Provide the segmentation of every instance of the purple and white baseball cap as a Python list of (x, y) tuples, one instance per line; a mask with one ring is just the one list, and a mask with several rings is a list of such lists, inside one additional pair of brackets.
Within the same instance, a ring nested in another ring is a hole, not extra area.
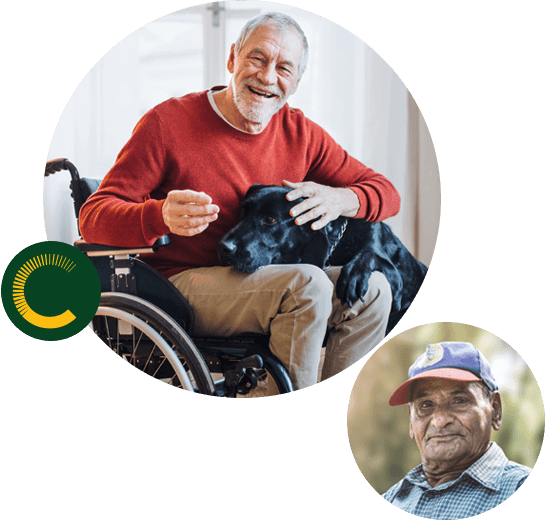
[(393, 406), (409, 403), (411, 397), (410, 388), (413, 381), (425, 378), (436, 378), (460, 381), (483, 381), (490, 390), (497, 391), (498, 387), (492, 374), (490, 365), (484, 356), (473, 344), (465, 342), (442, 342), (428, 345), (425, 353), (420, 356), (410, 368), (408, 373), (409, 379), (395, 390), (388, 403)]

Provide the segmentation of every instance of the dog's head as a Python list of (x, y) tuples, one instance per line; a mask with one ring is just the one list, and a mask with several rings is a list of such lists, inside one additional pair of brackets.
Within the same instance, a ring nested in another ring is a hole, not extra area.
[(240, 222), (225, 235), (218, 244), (218, 254), (222, 265), (231, 265), (244, 272), (251, 273), (262, 267), (272, 264), (285, 264), (308, 263), (323, 268), (332, 249), (332, 245), (340, 236), (344, 220), (338, 219), (320, 230), (312, 230), (309, 223), (298, 226), (289, 212), (291, 207), (304, 200), (288, 201), (285, 196), (292, 189), (287, 187), (254, 185), (248, 191), (241, 205)]

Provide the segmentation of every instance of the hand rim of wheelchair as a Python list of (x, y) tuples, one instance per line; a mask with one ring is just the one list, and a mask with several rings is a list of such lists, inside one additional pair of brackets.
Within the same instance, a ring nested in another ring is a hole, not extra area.
[[(93, 325), (96, 333), (98, 317), (111, 317), (123, 320), (135, 327), (148, 336), (155, 344), (150, 354), (150, 358), (156, 346), (161, 351), (179, 379), (183, 388), (194, 391), (193, 385), (187, 373), (188, 369), (195, 382), (196, 389), (200, 394), (215, 395), (215, 386), (207, 366), (203, 358), (187, 333), (167, 314), (156, 306), (138, 297), (124, 293), (102, 293), (99, 306)], [(116, 354), (121, 355), (116, 349), (116, 345), (112, 346), (110, 341), (101, 338)], [(144, 329), (152, 328), (152, 338)], [(180, 356), (184, 363), (179, 360)]]
[(183, 389), (193, 392), (195, 391), (187, 373), (174, 351), (168, 344), (164, 338), (154, 329), (141, 319), (126, 311), (113, 307), (103, 307), (99, 306), (95, 316), (110, 317), (125, 321), (145, 335), (154, 342), (156, 347), (162, 352), (174, 370), (175, 374), (178, 378)]
[[(101, 316), (119, 318), (125, 317), (117, 311), (128, 313), (140, 331), (138, 320), (143, 324), (153, 321), (153, 327), (162, 338), (168, 337), (168, 341), (156, 345), (169, 361), (173, 370), (177, 372), (176, 366), (170, 361), (171, 357), (181, 356), (195, 382), (198, 393), (209, 395), (222, 395), (224, 390), (223, 385), (224, 380), (214, 381), (203, 355), (206, 349), (202, 352), (185, 330), (163, 310), (146, 300), (130, 294), (115, 292), (103, 292), (101, 296), (99, 308), (94, 321), (95, 329), (97, 328), (96, 317)], [(273, 355), (263, 355), (263, 366), (261, 379), (264, 375), (271, 378), (280, 394), (294, 391), (293, 386), (285, 369)], [(241, 396), (246, 393), (242, 384), (239, 388), (237, 384), (237, 389), (232, 397)], [(101, 338), (113, 351), (120, 355), (116, 350), (116, 346), (106, 342), (105, 338)], [(178, 375), (184, 389), (183, 376)], [(182, 374), (187, 372), (186, 367), (182, 366)], [(107, 311), (115, 309), (114, 313)], [(134, 367), (143, 370), (132, 363)], [(239, 349), (234, 348), (233, 353)]]

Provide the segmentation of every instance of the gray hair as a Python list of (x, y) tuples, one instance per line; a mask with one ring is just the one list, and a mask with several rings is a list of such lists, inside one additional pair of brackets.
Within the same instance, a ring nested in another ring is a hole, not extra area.
[(309, 49), (308, 48), (308, 42), (305, 34), (297, 22), (289, 16), (278, 12), (268, 12), (259, 15), (249, 20), (243, 28), (235, 44), (235, 51), (237, 54), (244, 45), (253, 32), (259, 27), (266, 25), (272, 25), (278, 29), (283, 31), (288, 30), (295, 30), (301, 39), (302, 47), (302, 51), (298, 66), (298, 78), (300, 79), (304, 72), (307, 66)]

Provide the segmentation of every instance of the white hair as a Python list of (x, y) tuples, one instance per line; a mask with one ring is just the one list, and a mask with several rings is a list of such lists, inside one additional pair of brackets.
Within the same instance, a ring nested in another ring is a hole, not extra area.
[(295, 30), (301, 40), (302, 46), (302, 51), (298, 66), (298, 79), (300, 79), (306, 68), (308, 60), (308, 42), (304, 32), (296, 21), (289, 16), (278, 12), (267, 12), (250, 19), (243, 28), (235, 44), (235, 51), (237, 54), (244, 45), (253, 32), (259, 27), (266, 25), (272, 25), (280, 30)]

